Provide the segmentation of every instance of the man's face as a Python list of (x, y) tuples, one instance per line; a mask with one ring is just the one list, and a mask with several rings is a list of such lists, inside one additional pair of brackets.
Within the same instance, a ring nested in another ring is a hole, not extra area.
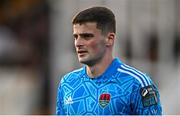
[(79, 61), (81, 63), (89, 65), (93, 65), (97, 63), (97, 62), (101, 60), (104, 55), (106, 51), (105, 38), (106, 40), (105, 36), (102, 35), (101, 30), (96, 28), (96, 23), (87, 22), (89, 23), (77, 24), (73, 25), (73, 34), (75, 41), (75, 46)]

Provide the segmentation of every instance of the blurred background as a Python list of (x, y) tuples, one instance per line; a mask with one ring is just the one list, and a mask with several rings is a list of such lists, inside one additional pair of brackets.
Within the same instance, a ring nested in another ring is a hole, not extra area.
[(116, 40), (114, 54), (124, 62), (141, 70), (148, 73), (159, 88), (161, 95), (161, 99), (163, 110), (163, 114), (180, 114), (180, 103), (178, 99), (180, 98), (180, 16), (180, 0), (1, 0), (0, 3), (0, 114), (14, 114), (18, 115), (35, 114), (55, 114), (56, 96), (57, 87), (61, 77), (66, 73), (81, 66), (78, 62), (74, 48), (72, 33), (72, 27), (71, 20), (74, 15), (81, 10), (94, 5), (101, 5), (109, 7), (115, 13), (117, 21), (117, 38)]

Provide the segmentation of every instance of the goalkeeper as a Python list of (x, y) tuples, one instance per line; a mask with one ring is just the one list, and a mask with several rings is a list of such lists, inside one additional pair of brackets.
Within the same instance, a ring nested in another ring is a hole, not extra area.
[(148, 75), (132, 67), (125, 64), (118, 58), (113, 56), (112, 52), (114, 44), (116, 37), (116, 24), (115, 17), (113, 13), (110, 9), (103, 7), (91, 7), (80, 12), (74, 17), (72, 21), (73, 27), (73, 32), (75, 48), (77, 53), (78, 59), (80, 63), (85, 65), (81, 68), (73, 71), (64, 75), (62, 79), (59, 84), (57, 95), (56, 114), (59, 115), (120, 115), (162, 115), (162, 108), (161, 108), (159, 91)]

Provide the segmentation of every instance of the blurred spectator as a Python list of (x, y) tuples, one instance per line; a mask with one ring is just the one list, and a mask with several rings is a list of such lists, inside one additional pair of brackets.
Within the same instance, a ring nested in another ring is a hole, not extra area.
[(7, 0), (2, 0), (0, 6), (0, 23), (0, 80), (1, 84), (0, 95), (0, 114), (49, 114), (49, 81), (49, 17), (49, 9), (46, 1), (42, 0), (13, 0), (5, 1)]

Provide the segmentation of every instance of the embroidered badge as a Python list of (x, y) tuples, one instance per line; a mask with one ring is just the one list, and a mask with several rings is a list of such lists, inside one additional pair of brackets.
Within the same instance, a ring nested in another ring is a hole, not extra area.
[(104, 93), (100, 95), (99, 99), (99, 103), (102, 108), (104, 108), (109, 104), (111, 97), (112, 96), (108, 93)]
[(149, 86), (141, 88), (141, 93), (143, 106), (146, 107), (153, 106), (151, 105), (156, 105), (158, 101), (157, 98), (157, 89), (156, 91), (155, 87), (152, 86)]

